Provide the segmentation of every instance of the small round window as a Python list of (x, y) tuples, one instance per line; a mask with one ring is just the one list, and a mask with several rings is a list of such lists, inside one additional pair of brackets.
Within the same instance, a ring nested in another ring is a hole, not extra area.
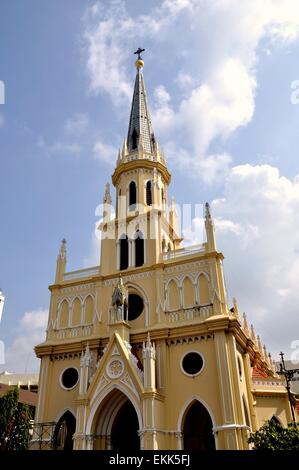
[(193, 376), (199, 374), (203, 368), (204, 364), (203, 358), (202, 355), (197, 352), (188, 352), (183, 358), (181, 364), (183, 371), (188, 375)]
[(61, 382), (62, 386), (66, 389), (70, 389), (74, 388), (77, 383), (79, 379), (78, 369), (72, 367), (70, 368), (65, 369), (61, 376)]
[(142, 313), (144, 308), (144, 304), (143, 300), (139, 295), (135, 294), (131, 293), (133, 294), (129, 294), (128, 299), (128, 319), (129, 321), (137, 319), (141, 314)]

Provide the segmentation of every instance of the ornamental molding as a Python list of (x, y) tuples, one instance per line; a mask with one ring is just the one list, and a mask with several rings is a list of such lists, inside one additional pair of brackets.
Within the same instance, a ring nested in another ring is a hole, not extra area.
[(82, 292), (91, 291), (87, 293), (94, 294), (95, 288), (95, 283), (89, 283), (87, 284), (79, 284), (75, 286), (64, 287), (59, 290), (60, 293), (63, 294), (71, 294), (77, 292)]
[(209, 270), (209, 264), (207, 260), (203, 260), (205, 261), (201, 261), (186, 263), (182, 264), (168, 267), (164, 269), (165, 274), (169, 274), (179, 272), (187, 271), (189, 275), (191, 270), (192, 273), (197, 268), (204, 268), (208, 270)]
[(252, 381), (253, 385), (266, 386), (282, 386), (281, 382), (276, 381), (254, 380)]
[(95, 397), (112, 381), (108, 379), (104, 373), (98, 383), (94, 397)]
[(81, 352), (77, 352), (73, 353), (68, 353), (56, 354), (52, 356), (53, 359), (57, 361), (64, 360), (76, 359), (81, 357)]
[(199, 335), (180, 337), (181, 338), (168, 339), (166, 342), (167, 346), (171, 346), (184, 345), (190, 343), (195, 343), (203, 341), (212, 340), (214, 340), (214, 334), (208, 334), (206, 335)]
[[(146, 272), (138, 273), (134, 274), (125, 276), (122, 276), (123, 282), (126, 283), (130, 281), (132, 282), (133, 281), (137, 280), (146, 279), (150, 278), (154, 276), (154, 272), (150, 271)], [(108, 279), (103, 282), (103, 285), (106, 286), (110, 286), (115, 287), (117, 284), (119, 279), (118, 277), (113, 279)]]
[(120, 381), (121, 383), (131, 390), (138, 399), (139, 401), (140, 399), (138, 392), (135, 387), (131, 378), (128, 372), (126, 372), (126, 373), (122, 379)]
[(120, 359), (116, 359), (114, 358), (110, 360), (106, 366), (106, 372), (109, 378), (113, 379), (117, 379), (121, 377), (124, 371), (125, 367), (123, 361)]

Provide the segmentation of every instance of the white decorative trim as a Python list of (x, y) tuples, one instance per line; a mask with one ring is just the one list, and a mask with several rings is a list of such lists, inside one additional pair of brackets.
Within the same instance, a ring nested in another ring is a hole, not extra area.
[(96, 284), (93, 282), (91, 283), (85, 284), (81, 284), (74, 286), (70, 286), (61, 288), (59, 291), (62, 294), (69, 294), (74, 292), (78, 292), (79, 290), (84, 291), (88, 291), (90, 288), (93, 292)]
[(138, 399), (138, 391), (136, 389), (128, 372), (127, 372), (123, 378), (119, 381), (122, 383), (132, 391), (136, 396)]
[(213, 426), (213, 428), (212, 428), (214, 433), (220, 431), (243, 429), (250, 430), (252, 429), (247, 425), (245, 424), (238, 424), (234, 423), (232, 424), (226, 424), (217, 426)]
[(107, 385), (111, 383), (111, 381), (107, 378), (105, 374), (103, 374), (103, 375), (98, 383), (94, 396), (97, 396)]
[(106, 366), (106, 372), (108, 376), (112, 379), (116, 379), (122, 376), (123, 373), (125, 368), (123, 361), (120, 359), (111, 359)]
[(189, 273), (198, 268), (204, 268), (209, 269), (209, 265), (207, 261), (208, 260), (201, 260), (203, 261), (192, 262), (171, 266), (167, 266), (165, 269), (165, 274), (170, 274), (178, 272), (182, 272), (185, 271)]
[[(152, 277), (156, 274), (152, 271), (149, 271), (145, 272), (128, 275), (122, 275), (123, 282), (125, 283), (131, 281), (145, 279), (147, 279)], [(117, 285), (119, 277), (115, 277), (114, 279), (108, 279), (103, 281), (103, 286), (110, 286), (114, 287)]]
[(118, 349), (116, 345), (115, 345), (111, 354), (112, 356), (117, 355), (115, 356), (120, 356), (120, 354)]

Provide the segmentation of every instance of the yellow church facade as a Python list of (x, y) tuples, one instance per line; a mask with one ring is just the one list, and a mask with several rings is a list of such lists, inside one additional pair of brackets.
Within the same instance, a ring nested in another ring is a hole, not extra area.
[(99, 227), (101, 234), (101, 253), (99, 266), (71, 272), (66, 271), (66, 241), (62, 242), (57, 261), (55, 283), (50, 286), (51, 296), (46, 341), (36, 347), (36, 354), (41, 360), (37, 413), (31, 449), (46, 448), (92, 450), (108, 449), (134, 451), (139, 449), (226, 450), (248, 449), (247, 436), (273, 417), (284, 425), (291, 421), (291, 412), (284, 383), (276, 373), (273, 361), (245, 317), (240, 318), (237, 302), (230, 309), (227, 302), (223, 271), (223, 255), (217, 250), (214, 224), (209, 205), (205, 204), (205, 221), (206, 243), (185, 248), (182, 244), (174, 202), (168, 202), (168, 188), (171, 178), (164, 155), (154, 135), (147, 100), (143, 74), (143, 61), (139, 56), (127, 138), (118, 156), (112, 180), (115, 191), (116, 207), (113, 211), (109, 183), (106, 187), (103, 202), (103, 219)]

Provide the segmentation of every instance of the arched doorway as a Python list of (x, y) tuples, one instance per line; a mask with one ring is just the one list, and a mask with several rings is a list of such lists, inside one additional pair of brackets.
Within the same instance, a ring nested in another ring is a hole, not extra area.
[(73, 436), (75, 432), (76, 426), (76, 419), (70, 411), (66, 411), (61, 417), (57, 423), (54, 431), (53, 442), (53, 446), (55, 450), (73, 450)]
[(117, 450), (134, 452), (140, 450), (141, 446), (138, 431), (142, 428), (141, 417), (135, 406), (125, 393), (117, 388), (113, 388), (100, 402), (94, 415), (92, 427), (90, 432), (96, 436), (93, 449), (98, 450)]
[(212, 430), (213, 426), (211, 418), (206, 408), (198, 401), (194, 401), (189, 407), (185, 415), (183, 425), (183, 448), (188, 451), (199, 450), (215, 450), (215, 441)]
[(133, 452), (140, 449), (140, 439), (138, 435), (138, 428), (139, 430), (138, 419), (135, 410), (131, 402), (128, 399), (122, 406), (118, 412), (113, 422), (111, 433), (111, 444), (112, 450)]

